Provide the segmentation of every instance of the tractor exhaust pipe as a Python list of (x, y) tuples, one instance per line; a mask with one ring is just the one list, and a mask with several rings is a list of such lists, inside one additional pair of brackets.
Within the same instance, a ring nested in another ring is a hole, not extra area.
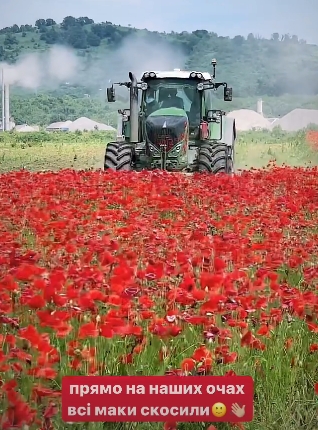
[(129, 72), (129, 77), (131, 81), (130, 92), (130, 141), (133, 143), (138, 143), (139, 141), (139, 114), (138, 97), (138, 93), (137, 80), (135, 76), (132, 72)]

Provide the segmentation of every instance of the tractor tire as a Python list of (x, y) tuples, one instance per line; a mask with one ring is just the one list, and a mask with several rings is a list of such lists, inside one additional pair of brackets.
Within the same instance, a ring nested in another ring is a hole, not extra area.
[(109, 142), (106, 148), (104, 160), (104, 170), (112, 169), (118, 171), (131, 171), (132, 169), (133, 153), (133, 149), (131, 145), (125, 142)]
[(199, 151), (197, 162), (199, 172), (206, 172), (214, 174), (224, 173), (231, 174), (234, 172), (234, 164), (233, 155), (234, 151), (232, 149), (232, 153), (229, 157), (228, 153), (229, 149), (226, 144), (218, 143), (211, 143), (202, 144)]

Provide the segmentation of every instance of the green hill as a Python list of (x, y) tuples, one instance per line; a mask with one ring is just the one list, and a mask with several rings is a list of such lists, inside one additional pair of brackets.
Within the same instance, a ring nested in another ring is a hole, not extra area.
[[(137, 45), (128, 47), (129, 41), (142, 41), (149, 49), (148, 58), (153, 53), (157, 64), (167, 64), (167, 56), (172, 61), (175, 53), (181, 64), (175, 65), (190, 69), (210, 71), (211, 58), (218, 58), (218, 78), (227, 81), (233, 88), (235, 98), (229, 109), (245, 107), (255, 109), (257, 97), (263, 97), (265, 114), (272, 116), (283, 115), (295, 107), (318, 108), (318, 46), (308, 44), (296, 36), (273, 34), (270, 40), (257, 38), (250, 33), (247, 38), (239, 35), (232, 38), (219, 36), (215, 33), (202, 30), (178, 33), (161, 33), (121, 26), (106, 22), (97, 24), (87, 17), (77, 18), (68, 16), (59, 25), (52, 19), (41, 19), (30, 25), (8, 27), (0, 30), (0, 62), (14, 63), (24, 54), (35, 52), (45, 52), (54, 45), (64, 45), (74, 49), (84, 68), (76, 82), (53, 89), (42, 86), (35, 91), (28, 91), (17, 88), (12, 88), (12, 98), (11, 111), (17, 123), (23, 122), (44, 124), (56, 120), (73, 119), (84, 114), (98, 120), (114, 120), (114, 116), (108, 109), (103, 100), (107, 79), (126, 78), (129, 66), (142, 67), (145, 57), (137, 63), (140, 55)], [(117, 52), (122, 52), (123, 57), (114, 59)], [(152, 47), (156, 47), (157, 51), (152, 51)], [(126, 52), (122, 47), (127, 46)]]

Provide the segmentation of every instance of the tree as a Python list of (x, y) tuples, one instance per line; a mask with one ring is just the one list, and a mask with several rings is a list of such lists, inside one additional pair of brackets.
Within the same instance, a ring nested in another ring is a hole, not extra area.
[(244, 42), (245, 40), (243, 36), (239, 35), (235, 36), (233, 39), (233, 43), (237, 46), (241, 46)]
[(62, 29), (67, 30), (71, 27), (76, 25), (77, 23), (76, 18), (72, 16), (68, 16), (63, 19), (61, 26)]
[(45, 25), (48, 26), (52, 26), (56, 25), (56, 22), (51, 18), (47, 18), (49, 19), (46, 19)]
[(18, 41), (16, 38), (17, 37), (10, 34), (7, 34), (4, 41), (4, 46), (8, 46), (16, 44), (16, 45), (20, 43)]
[(95, 34), (101, 39), (108, 39), (112, 41), (116, 38), (116, 36), (117, 30), (115, 26), (107, 24), (96, 24), (92, 26), (91, 31)]
[(100, 37), (98, 36), (94, 33), (90, 31), (87, 35), (87, 43), (91, 46), (95, 46), (95, 47), (100, 45), (101, 41)]
[(12, 31), (10, 29), (9, 27), (5, 27), (0, 30), (0, 34), (6, 34)]
[(60, 33), (59, 33), (53, 28), (47, 32), (45, 36), (46, 36), (46, 43), (49, 44), (54, 44), (60, 41)]
[(197, 31), (193, 31), (192, 34), (200, 38), (202, 38), (207, 37), (209, 33), (208, 32), (207, 30), (195, 30)]
[(14, 24), (11, 28), (12, 33), (19, 33), (20, 31), (20, 27), (16, 24)]
[(35, 23), (35, 27), (39, 28), (38, 29), (46, 25), (46, 20), (44, 19), (38, 19)]
[(279, 36), (280, 37), (279, 33), (275, 32), (277, 33), (273, 33), (271, 37), (272, 40), (276, 42), (280, 41), (279, 40)]
[(288, 33), (281, 36), (281, 41), (286, 42), (286, 43), (290, 42), (291, 39), (289, 34)]
[(94, 20), (91, 19), (87, 17), (80, 17), (76, 19), (76, 22), (83, 26), (85, 25), (94, 24)]
[(107, 27), (103, 24), (95, 24), (91, 27), (91, 31), (95, 34), (101, 39), (103, 39), (105, 36), (105, 27)]
[(66, 40), (73, 48), (78, 49), (86, 49), (88, 44), (87, 39), (87, 33), (83, 30), (81, 26), (71, 26), (68, 31)]

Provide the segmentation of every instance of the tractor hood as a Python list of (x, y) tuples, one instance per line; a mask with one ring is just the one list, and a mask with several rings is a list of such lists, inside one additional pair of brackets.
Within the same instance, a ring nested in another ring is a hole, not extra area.
[(155, 146), (159, 148), (164, 145), (168, 152), (176, 145), (185, 139), (188, 129), (188, 118), (186, 113), (184, 110), (176, 108), (166, 108), (164, 109), (160, 109), (149, 115), (146, 121), (146, 130), (147, 140)]
[(162, 108), (155, 111), (151, 114), (150, 114), (148, 118), (152, 117), (165, 116), (170, 116), (181, 117), (183, 116), (187, 118), (187, 114), (186, 113), (183, 109), (171, 107), (172, 108)]

